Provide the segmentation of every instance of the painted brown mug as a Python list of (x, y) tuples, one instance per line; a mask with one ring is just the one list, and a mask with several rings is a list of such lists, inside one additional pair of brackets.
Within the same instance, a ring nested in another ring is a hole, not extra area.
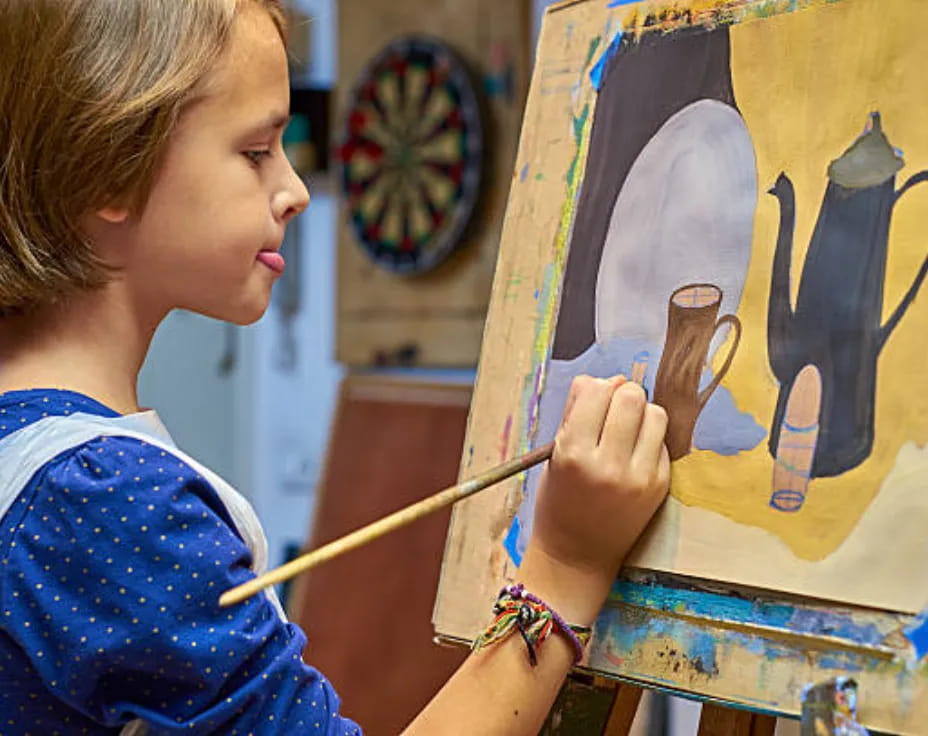
[[(740, 320), (734, 315), (718, 316), (722, 298), (721, 288), (711, 284), (689, 284), (675, 290), (669, 300), (666, 339), (655, 382), (654, 402), (664, 408), (669, 416), (666, 442), (671, 460), (675, 460), (690, 453), (697, 418), (729, 369), (741, 339), (742, 327)], [(700, 392), (699, 385), (703, 370), (707, 362), (710, 343), (718, 328), (729, 324), (734, 332), (734, 341), (723, 364), (710, 383)]]

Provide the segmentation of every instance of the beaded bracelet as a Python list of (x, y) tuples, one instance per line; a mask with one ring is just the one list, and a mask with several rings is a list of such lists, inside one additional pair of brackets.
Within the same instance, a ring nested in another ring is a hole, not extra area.
[(574, 665), (581, 661), (585, 644), (590, 640), (591, 628), (569, 625), (548, 605), (538, 597), (526, 591), (521, 583), (502, 587), (494, 606), (495, 619), (485, 632), (474, 642), (472, 650), (476, 652), (505, 638), (515, 630), (519, 632), (526, 645), (531, 666), (537, 666), (537, 650), (556, 627), (572, 642), (575, 652)]

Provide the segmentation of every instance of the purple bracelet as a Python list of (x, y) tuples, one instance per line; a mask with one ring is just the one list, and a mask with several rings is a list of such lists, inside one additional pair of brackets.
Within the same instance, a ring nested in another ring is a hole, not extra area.
[(569, 638), (574, 647), (575, 652), (574, 665), (578, 664), (583, 659), (584, 647), (577, 633), (577, 631), (588, 637), (592, 631), (587, 627), (572, 626), (566, 623), (552, 607), (535, 595), (525, 591), (523, 583), (503, 586), (498, 597), (507, 595), (517, 600), (526, 600), (546, 608), (551, 614), (553, 620), (562, 633)]

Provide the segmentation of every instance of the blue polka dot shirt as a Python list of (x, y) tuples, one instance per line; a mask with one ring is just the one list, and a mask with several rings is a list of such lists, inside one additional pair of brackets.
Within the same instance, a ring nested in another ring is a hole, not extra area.
[[(156, 447), (128, 437), (99, 438), (60, 455), (35, 474), (0, 523), (0, 735), (117, 734), (127, 722), (142, 718), (152, 734), (317, 734), (347, 736), (362, 733), (354, 723), (338, 715), (339, 700), (328, 680), (300, 659), (307, 639), (298, 627), (282, 622), (265, 596), (257, 596), (238, 606), (221, 610), (216, 602), (221, 592), (250, 578), (251, 555), (214, 490), (190, 467)], [(116, 413), (82, 395), (55, 389), (0, 393), (0, 438), (45, 416), (81, 412), (113, 417)]]

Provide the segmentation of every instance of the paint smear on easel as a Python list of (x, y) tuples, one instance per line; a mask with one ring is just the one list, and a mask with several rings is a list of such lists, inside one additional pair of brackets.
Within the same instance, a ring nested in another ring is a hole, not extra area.
[[(561, 207), (560, 220), (556, 236), (553, 261), (546, 266), (541, 286), (535, 291), (536, 309), (536, 329), (532, 352), (532, 370), (523, 380), (521, 403), (521, 414), (524, 418), (520, 434), (519, 452), (527, 453), (536, 434), (545, 369), (552, 340), (558, 292), (563, 276), (569, 239), (572, 231), (581, 182), (584, 174), (592, 125), (591, 105), (587, 102), (578, 115), (573, 115), (571, 121), (576, 150), (565, 177), (567, 186), (566, 196)], [(517, 493), (507, 500), (507, 511), (511, 511), (513, 520), (503, 544), (513, 562), (518, 566), (521, 562), (518, 541), (522, 533), (522, 523), (516, 514), (525, 499), (528, 474), (523, 474)]]
[(916, 659), (920, 660), (928, 654), (928, 608), (919, 615), (919, 616), (911, 626), (904, 630), (904, 634), (914, 647), (915, 651)]
[(593, 87), (597, 92), (602, 88), (602, 77), (609, 62), (619, 49), (623, 36), (623, 30), (620, 28), (615, 34), (607, 49), (601, 56), (590, 72), (590, 77)]
[[(701, 619), (722, 619), (733, 623), (777, 629), (787, 629), (797, 634), (840, 639), (861, 646), (879, 647), (884, 643), (891, 632), (879, 627), (865, 616), (857, 616), (850, 610), (823, 611), (798, 605), (791, 605), (760, 596), (753, 598), (734, 597), (691, 586), (670, 587), (666, 582), (659, 582), (651, 573), (637, 573), (633, 579), (623, 578), (615, 582), (609, 596), (608, 607), (620, 607), (627, 606), (642, 610), (667, 611)], [(928, 648), (928, 617), (924, 622), (924, 645)]]
[(503, 461), (507, 458), (510, 438), (513, 422), (513, 417), (511, 414), (507, 417), (501, 437), (499, 449), (500, 449), (500, 460)]
[[(719, 26), (732, 25), (822, 5), (834, 4), (843, 0), (688, 0), (684, 3), (676, 0), (665, 0), (661, 2), (651, 2), (632, 9), (624, 21), (625, 30), (639, 38), (642, 33), (652, 30), (667, 33), (693, 27), (715, 28)], [(616, 0), (609, 7), (631, 4)]]
[(588, 103), (579, 115), (573, 119), (573, 127), (577, 150), (567, 173), (567, 197), (562, 205), (560, 222), (556, 238), (554, 261), (546, 266), (538, 300), (535, 338), (532, 352), (534, 369), (525, 379), (523, 385), (522, 407), (526, 418), (521, 451), (525, 452), (534, 436), (537, 424), (541, 390), (543, 386), (544, 371), (553, 332), (555, 307), (558, 287), (562, 280), (567, 248), (584, 168), (592, 119)]

